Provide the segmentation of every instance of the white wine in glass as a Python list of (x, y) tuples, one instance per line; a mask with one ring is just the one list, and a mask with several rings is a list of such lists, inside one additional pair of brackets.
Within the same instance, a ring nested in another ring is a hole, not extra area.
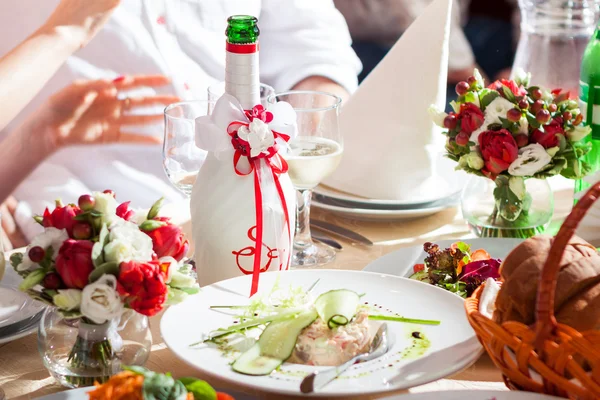
[(327, 264), (335, 259), (336, 253), (332, 248), (312, 242), (310, 228), (310, 205), (313, 188), (334, 171), (339, 165), (343, 152), (343, 143), (338, 121), (339, 109), (342, 99), (330, 93), (313, 91), (289, 91), (282, 93), (278, 93), (268, 98), (269, 105), (282, 101), (290, 104), (296, 113), (297, 136), (290, 140), (288, 151), (283, 155), (288, 165), (288, 174), (297, 192), (296, 224), (292, 257), (292, 266), (297, 267), (309, 267)]
[(343, 150), (341, 145), (333, 140), (321, 137), (302, 136), (296, 138), (289, 144), (290, 148), (285, 158), (288, 164), (288, 173), (294, 185), (298, 189), (311, 189), (315, 187), (324, 179), (332, 173), (338, 166), (341, 160)]

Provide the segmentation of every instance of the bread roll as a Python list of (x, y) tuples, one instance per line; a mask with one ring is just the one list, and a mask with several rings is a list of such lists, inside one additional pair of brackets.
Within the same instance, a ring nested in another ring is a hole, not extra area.
[[(569, 242), (561, 259), (555, 299), (555, 314), (559, 322), (567, 324), (580, 331), (600, 328), (600, 268), (600, 256), (594, 247), (575, 235)], [(496, 322), (516, 321), (529, 325), (535, 322), (535, 305), (540, 275), (553, 242), (554, 238), (549, 236), (537, 236), (527, 240), (515, 248), (502, 263), (500, 270), (502, 285), (495, 302), (496, 307), (493, 317)]]

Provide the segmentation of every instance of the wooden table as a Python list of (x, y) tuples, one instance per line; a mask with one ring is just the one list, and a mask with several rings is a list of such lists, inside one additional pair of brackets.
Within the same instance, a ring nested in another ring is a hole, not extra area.
[[(371, 261), (399, 248), (421, 244), (426, 241), (472, 237), (458, 209), (449, 209), (430, 217), (409, 221), (387, 222), (368, 222), (348, 220), (314, 209), (312, 216), (348, 227), (368, 237), (376, 244), (372, 247), (344, 245), (344, 249), (339, 253), (335, 262), (326, 268), (361, 270)], [(23, 338), (0, 346), (0, 385), (6, 393), (7, 399), (31, 399), (65, 389), (56, 384), (43, 365), (37, 349), (37, 335), (33, 334)], [(410, 392), (433, 391), (452, 389), (465, 389), (506, 390), (501, 380), (501, 375), (485, 353), (474, 365), (454, 376), (411, 389)], [(151, 356), (146, 366), (153, 370), (163, 372), (172, 372), (175, 377), (193, 375), (202, 379), (202, 375), (176, 358), (165, 345), (159, 333), (161, 314), (151, 318), (153, 341)], [(570, 212), (572, 201), (572, 190), (568, 187), (555, 193), (555, 226)], [(214, 387), (243, 391), (258, 398), (275, 399), (283, 399), (288, 397), (255, 392), (221, 381), (210, 379), (209, 381)], [(360, 399), (377, 398), (377, 396), (361, 396)]]

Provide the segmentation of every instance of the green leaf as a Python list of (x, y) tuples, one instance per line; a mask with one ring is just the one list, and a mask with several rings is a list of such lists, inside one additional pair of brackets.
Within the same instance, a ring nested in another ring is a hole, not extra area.
[(527, 111), (526, 116), (527, 122), (528, 120), (529, 125), (536, 129), (540, 128), (541, 125), (540, 124), (537, 120), (536, 118), (531, 112)]
[(493, 90), (485, 88), (481, 90), (478, 94), (480, 99), (480, 106), (482, 110), (483, 112), (487, 106), (495, 99), (499, 97), (499, 93)]
[(120, 271), (118, 262), (108, 262), (102, 264), (94, 269), (89, 276), (89, 282), (92, 283), (98, 280), (102, 276), (106, 274), (111, 275), (118, 276)]
[(35, 270), (28, 274), (26, 278), (19, 284), (19, 290), (26, 291), (32, 288), (41, 283), (45, 276), (47, 272), (42, 268)]
[(164, 201), (164, 197), (161, 197), (160, 199), (153, 204), (148, 213), (147, 218), (149, 220), (151, 220), (157, 217), (162, 206)]
[(91, 210), (90, 213), (91, 216), (97, 218), (102, 217), (104, 215), (103, 213), (96, 210)]
[(187, 391), (183, 383), (177, 381), (168, 374), (162, 374), (153, 372), (142, 367), (134, 366), (123, 366), (123, 369), (144, 376), (144, 380), (142, 389), (142, 393), (144, 400), (185, 400), (187, 396)]
[(73, 217), (74, 220), (78, 221), (82, 221), (86, 222), (89, 221), (90, 212), (88, 211), (81, 213)]
[(43, 268), (47, 270), (51, 270), (53, 263), (53, 259), (54, 251), (53, 247), (49, 246), (49, 247), (45, 249), (44, 258), (39, 263), (39, 265)]
[(33, 217), (34, 221), (43, 226), (43, 218), (44, 217), (37, 215)]
[(77, 319), (83, 316), (83, 315), (80, 310), (66, 310), (58, 309), (57, 307), (56, 311), (63, 316), (64, 319), (70, 320)]
[(456, 247), (464, 254), (469, 255), (470, 253), (470, 245), (461, 241), (462, 242), (456, 242)]
[(503, 84), (502, 87), (503, 93), (507, 100), (514, 103), (515, 101), (515, 96), (511, 90), (507, 86)]
[(160, 227), (167, 225), (166, 222), (153, 220), (146, 220), (141, 224), (139, 228), (143, 231), (148, 232), (152, 231)]
[(186, 390), (194, 395), (195, 400), (217, 400), (217, 393), (207, 382), (193, 378), (184, 377), (178, 380), (184, 385)]
[(109, 243), (109, 231), (106, 225), (107, 224), (103, 224), (99, 236), (98, 241), (93, 246), (91, 255), (94, 266), (98, 267), (104, 263), (104, 259), (103, 250), (104, 246)]
[(16, 252), (18, 253), (13, 253), (10, 257), (10, 263), (12, 267), (16, 270), (17, 270), (17, 267), (21, 264), (23, 260), (24, 254), (22, 253)]
[(54, 306), (54, 304), (51, 298), (49, 298), (43, 293), (39, 291), (31, 289), (29, 289), (24, 291), (27, 295), (33, 299), (41, 302), (48, 305), (53, 306)]
[(508, 184), (508, 178), (504, 176), (499, 176), (496, 180), (497, 187), (493, 191), (497, 210), (502, 218), (508, 221), (515, 221), (521, 213), (523, 209), (523, 203), (510, 188)]

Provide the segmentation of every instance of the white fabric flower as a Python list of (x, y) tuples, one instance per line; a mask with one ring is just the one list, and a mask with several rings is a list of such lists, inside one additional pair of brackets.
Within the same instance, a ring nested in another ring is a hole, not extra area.
[(470, 137), (470, 141), (478, 143), (478, 138), (481, 133), (488, 129), (489, 124), (502, 123), (499, 117), (506, 118), (508, 110), (509, 110), (515, 107), (515, 105), (502, 97), (497, 97), (486, 107), (484, 115), (485, 115), (484, 122), (477, 130), (473, 131)]
[(98, 192), (94, 192), (93, 196), (95, 199), (95, 204), (94, 209), (99, 212), (103, 214), (101, 218), (102, 223), (109, 225), (117, 218), (116, 214), (116, 210), (118, 206), (117, 202), (113, 196), (109, 194)]
[(30, 244), (27, 247), (24, 253), (22, 263), (18, 265), (17, 270), (20, 271), (26, 271), (36, 264), (29, 259), (29, 250), (34, 247), (39, 246), (45, 250), (51, 246), (53, 250), (52, 260), (56, 259), (60, 248), (64, 242), (69, 238), (67, 231), (64, 229), (59, 229), (52, 227), (48, 227), (40, 234), (34, 237)]
[(516, 160), (511, 163), (508, 170), (509, 174), (515, 176), (532, 176), (544, 167), (551, 161), (551, 157), (547, 152), (545, 148), (539, 144), (535, 143), (519, 149), (519, 155)]
[(121, 315), (124, 309), (120, 296), (116, 290), (117, 280), (114, 275), (104, 275), (94, 283), (89, 284), (83, 289), (80, 309), (82, 314), (97, 324), (102, 324), (108, 320), (115, 318)]
[(255, 157), (266, 151), (275, 144), (274, 136), (268, 125), (260, 119), (256, 118), (247, 126), (241, 126), (238, 130), (238, 136), (249, 143), (251, 151), (250, 157)]
[(432, 104), (428, 109), (428, 112), (430, 117), (437, 126), (444, 128), (444, 120), (448, 114), (435, 105)]
[(118, 263), (130, 261), (146, 262), (152, 260), (153, 250), (153, 244), (151, 238), (139, 229), (137, 225), (120, 219), (110, 226), (109, 242), (104, 248), (105, 262), (116, 262)]
[(61, 309), (68, 311), (81, 308), (80, 307), (82, 299), (82, 291), (78, 289), (59, 289), (57, 294), (53, 296), (53, 301), (56, 306)]
[(574, 126), (572, 130), (566, 132), (568, 139), (572, 142), (577, 142), (581, 140), (591, 133), (592, 129), (590, 126), (582, 126), (581, 124), (577, 126)]

